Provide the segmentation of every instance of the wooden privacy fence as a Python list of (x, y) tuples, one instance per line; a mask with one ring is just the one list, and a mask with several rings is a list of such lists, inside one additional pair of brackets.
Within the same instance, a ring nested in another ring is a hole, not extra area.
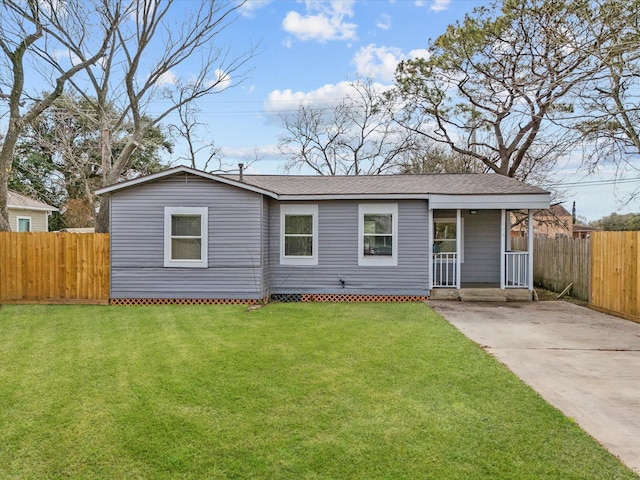
[[(589, 300), (590, 267), (590, 239), (557, 238), (537, 237), (534, 240), (534, 269), (533, 273), (534, 283), (554, 292), (560, 292), (572, 283), (571, 296), (585, 301)], [(523, 238), (517, 238), (514, 247), (526, 250), (526, 243), (520, 245), (518, 244), (527, 241)]]
[[(640, 322), (640, 282), (638, 278), (640, 270), (640, 232), (593, 232), (590, 239), (555, 238), (535, 237), (534, 242), (534, 283), (552, 291), (560, 292), (573, 282), (570, 294), (574, 297), (588, 302), (595, 309)], [(511, 248), (526, 249), (526, 239), (513, 238)]]
[(0, 303), (88, 303), (107, 304), (109, 299), (109, 234), (48, 233), (34, 233), (0, 232)]
[(640, 322), (640, 283), (639, 279), (640, 269), (640, 232), (635, 231), (627, 232), (594, 232), (591, 236), (591, 275), (590, 305), (599, 310), (619, 315)]

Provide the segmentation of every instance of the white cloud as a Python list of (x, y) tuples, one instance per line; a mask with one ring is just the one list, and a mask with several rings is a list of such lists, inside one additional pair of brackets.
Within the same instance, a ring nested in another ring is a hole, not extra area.
[[(327, 84), (315, 90), (308, 92), (285, 90), (275, 90), (270, 93), (265, 103), (265, 111), (270, 114), (277, 114), (281, 112), (292, 112), (297, 111), (300, 105), (310, 106), (337, 105), (346, 98), (355, 93), (353, 86), (353, 82), (348, 81), (344, 81), (336, 84)], [(375, 83), (371, 86), (377, 90), (382, 91), (387, 90), (390, 86), (379, 83)]]
[[(265, 144), (265, 145), (241, 147), (233, 147), (221, 146), (220, 151), (224, 159), (228, 162), (232, 160), (237, 161), (244, 161), (245, 165), (247, 165), (258, 158), (270, 158), (278, 156), (279, 152), (277, 144)], [(246, 173), (260, 173), (254, 170), (251, 170), (252, 166), (247, 166), (245, 170)]]
[(357, 74), (362, 77), (366, 77), (376, 79), (380, 81), (389, 82), (393, 81), (397, 65), (402, 60), (410, 58), (423, 58), (428, 57), (428, 52), (424, 49), (413, 50), (407, 54), (403, 54), (399, 48), (382, 46), (378, 47), (373, 43), (359, 49), (354, 56), (353, 61), (356, 67)]
[(72, 65), (76, 65), (81, 62), (81, 59), (74, 53), (67, 49), (54, 49), (51, 55), (54, 59), (59, 62), (63, 62), (64, 61), (68, 62)]
[(341, 0), (321, 1), (307, 0), (305, 3), (307, 12), (303, 15), (295, 11), (289, 11), (282, 22), (283, 29), (298, 39), (304, 41), (315, 40), (322, 43), (332, 40), (352, 40), (356, 39), (357, 24), (347, 22), (346, 19), (353, 17), (353, 0)]
[(439, 12), (447, 9), (451, 1), (452, 0), (434, 0), (429, 9), (435, 12)]
[(222, 91), (228, 88), (232, 85), (232, 79), (230, 75), (223, 71), (218, 68), (215, 72), (215, 76), (213, 80), (210, 81), (210, 85), (215, 85), (215, 91)]
[(428, 50), (426, 49), (415, 49), (413, 50), (412, 50), (407, 54), (405, 58), (410, 59), (422, 58), (426, 59), (429, 58), (430, 54)]
[(424, 7), (426, 3), (425, 2), (424, 0), (416, 0), (414, 3), (415, 6), (418, 7)]
[(272, 0), (248, 0), (243, 4), (241, 6), (239, 11), (242, 16), (249, 17), (253, 17), (256, 11), (266, 6), (272, 2)]
[(356, 53), (353, 59), (358, 75), (378, 79), (384, 81), (393, 81), (395, 70), (402, 57), (402, 53), (399, 48), (391, 47), (376, 47), (373, 43), (359, 49)]
[(178, 79), (176, 75), (170, 70), (168, 70), (159, 76), (157, 83), (158, 86), (167, 85), (175, 85)]
[(384, 30), (389, 30), (391, 26), (391, 18), (390, 16), (386, 14), (382, 14), (378, 19), (376, 22), (376, 26), (381, 29)]

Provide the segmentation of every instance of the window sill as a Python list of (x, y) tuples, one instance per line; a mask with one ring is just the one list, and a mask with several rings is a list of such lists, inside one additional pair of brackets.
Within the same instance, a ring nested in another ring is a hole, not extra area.
[(384, 258), (380, 257), (376, 257), (368, 258), (360, 257), (358, 261), (358, 266), (397, 266), (398, 262), (397, 263), (397, 258), (392, 257)]
[(196, 261), (191, 262), (187, 261), (165, 261), (164, 266), (166, 268), (201, 268), (205, 269), (209, 267), (206, 261), (201, 261)]
[(290, 266), (301, 266), (318, 265), (318, 261), (316, 257), (307, 257), (309, 258), (301, 257), (280, 257), (280, 264)]

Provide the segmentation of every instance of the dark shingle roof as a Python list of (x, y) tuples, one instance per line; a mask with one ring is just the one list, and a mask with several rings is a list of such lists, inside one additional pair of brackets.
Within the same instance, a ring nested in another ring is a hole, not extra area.
[[(391, 175), (369, 176), (319, 176), (283, 175), (243, 175), (243, 182), (250, 185), (282, 195), (338, 195), (379, 194), (383, 195), (394, 194), (448, 194), (463, 195), (486, 194), (546, 194), (545, 190), (523, 183), (511, 178), (495, 174), (432, 174), (430, 175)], [(238, 181), (238, 175), (223, 175), (227, 178)]]
[(238, 175), (218, 175), (197, 170), (182, 165), (160, 172), (129, 180), (96, 190), (96, 194), (101, 195), (110, 193), (174, 175), (193, 175), (243, 188), (281, 200), (293, 200), (363, 198), (371, 199), (400, 198), (432, 198), (439, 196), (443, 198), (468, 196), (510, 196), (519, 197), (519, 201), (526, 200), (531, 194), (538, 200), (537, 208), (548, 208), (548, 200), (549, 192), (508, 177), (495, 174), (446, 174), (412, 175), (348, 176), (270, 175), (244, 175), (241, 182)]

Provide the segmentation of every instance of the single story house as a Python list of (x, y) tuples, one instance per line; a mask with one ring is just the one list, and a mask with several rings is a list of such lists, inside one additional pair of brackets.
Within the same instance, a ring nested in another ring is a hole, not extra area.
[(510, 251), (510, 210), (528, 210), (530, 223), (533, 210), (549, 208), (549, 192), (497, 174), (453, 174), (360, 176), (216, 175), (181, 166), (175, 168), (105, 187), (95, 193), (110, 196), (111, 302), (118, 304), (171, 303), (236, 303), (273, 298), (285, 300), (397, 300), (426, 299), (439, 289), (460, 289), (467, 286), (533, 290), (532, 268), (533, 234), (529, 234), (528, 251)]
[(7, 207), (9, 223), (12, 230), (18, 232), (47, 232), (49, 229), (48, 221), (51, 213), (58, 210), (57, 208), (47, 204), (23, 195), (14, 191), (10, 190), (8, 192)]

